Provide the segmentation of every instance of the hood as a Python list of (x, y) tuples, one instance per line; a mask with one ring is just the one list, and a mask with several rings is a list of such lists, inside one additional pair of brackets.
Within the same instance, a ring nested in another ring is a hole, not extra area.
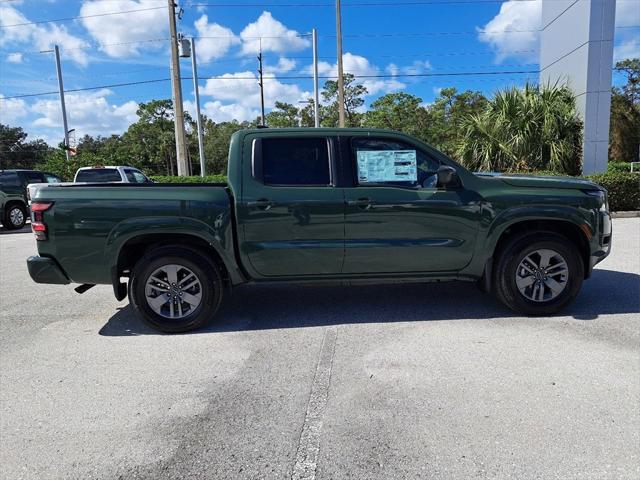
[(574, 177), (564, 176), (542, 176), (514, 174), (486, 173), (476, 173), (477, 176), (484, 177), (489, 177), (496, 178), (507, 184), (518, 187), (543, 188), (559, 188), (588, 190), (602, 190), (602, 187), (590, 181)]

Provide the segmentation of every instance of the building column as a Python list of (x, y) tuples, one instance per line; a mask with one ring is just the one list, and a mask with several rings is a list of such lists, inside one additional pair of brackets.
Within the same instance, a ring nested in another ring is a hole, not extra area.
[(576, 95), (576, 107), (584, 123), (583, 154), (583, 174), (605, 171), (607, 167), (612, 79), (613, 45), (615, 27), (615, 0), (542, 0), (542, 23), (540, 55), (540, 85), (567, 83)]

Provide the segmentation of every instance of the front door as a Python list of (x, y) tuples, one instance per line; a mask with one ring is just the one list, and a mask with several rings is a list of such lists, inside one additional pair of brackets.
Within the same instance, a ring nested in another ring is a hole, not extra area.
[(321, 135), (309, 135), (289, 136), (266, 135), (249, 141), (251, 145), (245, 145), (242, 197), (238, 214), (243, 241), (240, 246), (241, 251), (258, 277), (280, 277), (327, 276), (339, 274), (344, 260), (344, 216), (345, 206), (343, 189), (335, 187), (334, 174), (335, 170), (333, 140)]
[(373, 273), (377, 274), (447, 272), (455, 272), (465, 267), (472, 258), (479, 221), (478, 195), (461, 187), (447, 190), (438, 187), (436, 172), (441, 162), (419, 146), (397, 138), (352, 137), (348, 150), (354, 175), (353, 186), (344, 190), (347, 203), (345, 219), (345, 274)]

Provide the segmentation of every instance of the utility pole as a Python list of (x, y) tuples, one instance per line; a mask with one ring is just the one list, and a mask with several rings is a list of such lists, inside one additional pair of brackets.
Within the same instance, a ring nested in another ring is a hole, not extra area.
[(319, 128), (320, 124), (319, 113), (319, 96), (318, 73), (318, 52), (317, 29), (312, 29), (313, 57), (314, 86), (314, 112), (315, 128)]
[(191, 41), (192, 69), (192, 73), (194, 85), (195, 98), (197, 122), (200, 165), (201, 178), (205, 176), (205, 162), (203, 140), (203, 133), (201, 119), (199, 90), (197, 68), (196, 51), (195, 40), (192, 36)]
[(336, 24), (337, 46), (338, 85), (338, 98), (339, 120), (339, 127), (344, 129), (345, 123), (344, 94), (343, 66), (342, 43), (341, 9), (340, 0), (336, 0)]
[(259, 75), (259, 82), (261, 98), (261, 120), (262, 126), (266, 126), (265, 116), (264, 101), (263, 73), (263, 60), (262, 56), (261, 37), (260, 40), (260, 48), (258, 57), (259, 65), (258, 71)]
[(189, 166), (187, 162), (186, 137), (184, 127), (184, 116), (181, 85), (178, 49), (178, 40), (175, 13), (175, 9), (176, 5), (173, 0), (168, 0), (171, 46), (171, 72), (173, 95), (173, 100), (175, 119), (175, 130), (177, 170), (179, 176), (185, 176), (189, 174)]
[(64, 133), (65, 152), (67, 163), (70, 159), (70, 155), (69, 134), (65, 102), (63, 82), (59, 49), (58, 45), (54, 45), (54, 50), (56, 63), (56, 67), (59, 90), (63, 123)]

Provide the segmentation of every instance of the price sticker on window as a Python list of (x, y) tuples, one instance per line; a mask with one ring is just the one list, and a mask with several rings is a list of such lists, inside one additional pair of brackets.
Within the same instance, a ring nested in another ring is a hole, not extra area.
[(410, 182), (417, 183), (417, 156), (415, 150), (386, 150), (382, 151), (370, 150), (357, 150), (358, 183)]

